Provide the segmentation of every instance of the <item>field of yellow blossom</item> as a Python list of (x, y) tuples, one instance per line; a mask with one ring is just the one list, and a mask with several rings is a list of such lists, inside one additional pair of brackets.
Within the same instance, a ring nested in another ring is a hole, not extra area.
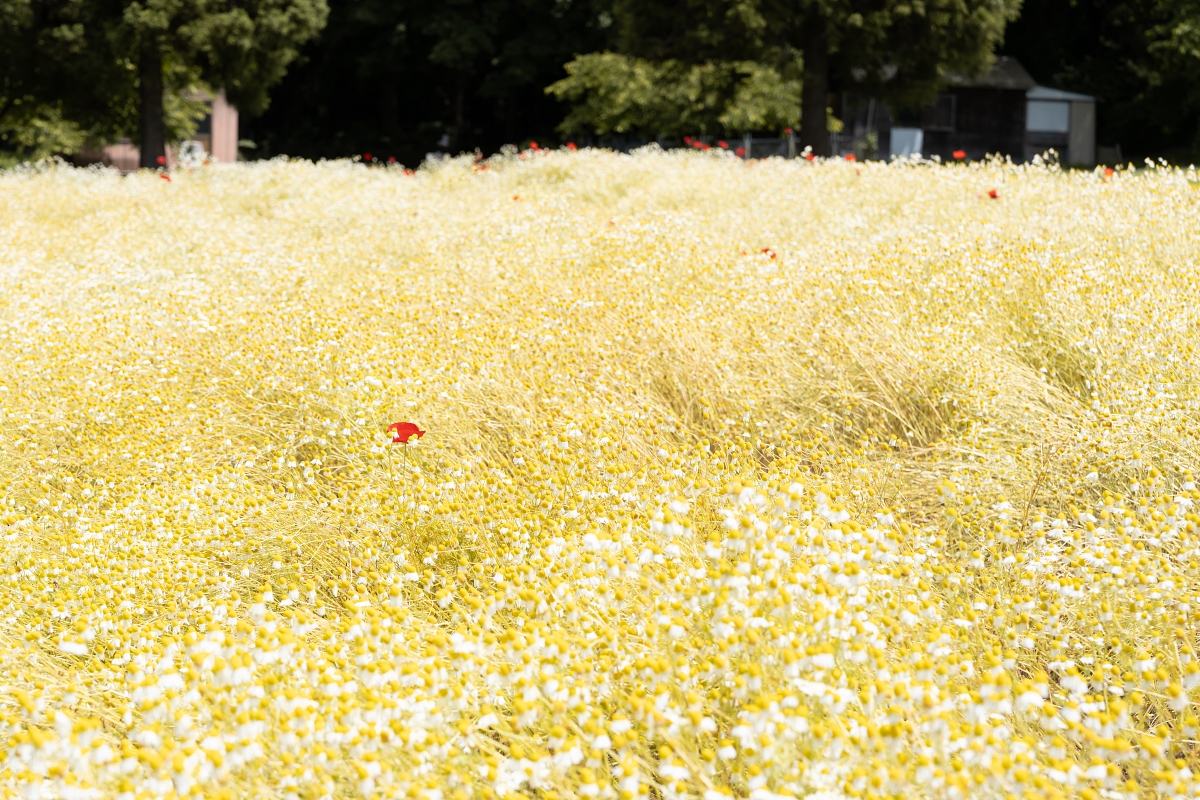
[[(157, 797), (696, 800), (871, 797), (1183, 797), (1200, 795), (1200, 537), (1192, 470), (1200, 459), (1200, 182), (1193, 171), (1162, 167), (1089, 174), (1041, 165), (740, 161), (722, 154), (562, 152), (456, 160), (418, 171), (282, 161), (133, 176), (60, 168), (0, 174), (0, 791), (29, 798)], [(408, 444), (392, 443), (386, 427), (407, 420), (426, 432)]]

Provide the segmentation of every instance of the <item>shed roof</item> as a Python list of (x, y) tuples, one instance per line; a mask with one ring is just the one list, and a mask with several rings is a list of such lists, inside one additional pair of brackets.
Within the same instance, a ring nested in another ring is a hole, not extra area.
[(1035, 88), (1036, 82), (1016, 59), (1008, 56), (999, 56), (987, 74), (971, 77), (952, 74), (947, 77), (947, 83), (952, 86), (967, 88), (989, 88), (1028, 91)]
[(1095, 102), (1097, 98), (1093, 96), (1065, 91), (1042, 86), (1036, 86), (1027, 92), (1027, 100), (1056, 101)]

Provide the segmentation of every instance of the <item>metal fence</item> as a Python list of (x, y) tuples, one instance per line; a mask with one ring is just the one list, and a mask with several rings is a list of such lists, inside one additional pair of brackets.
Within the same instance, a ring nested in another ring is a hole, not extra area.
[(647, 145), (656, 144), (664, 150), (681, 149), (725, 149), (743, 158), (767, 158), (771, 157), (794, 158), (803, 153), (797, 146), (795, 133), (789, 133), (781, 137), (756, 137), (750, 134), (734, 139), (721, 139), (717, 137), (703, 136), (681, 140), (669, 138), (650, 139), (617, 135), (583, 137), (579, 144), (584, 146), (604, 148), (626, 153)]

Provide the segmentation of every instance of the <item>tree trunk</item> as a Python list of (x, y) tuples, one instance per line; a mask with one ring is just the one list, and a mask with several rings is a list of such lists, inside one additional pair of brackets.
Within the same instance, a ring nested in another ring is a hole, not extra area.
[(389, 152), (389, 156), (393, 154), (394, 150), (400, 139), (399, 132), (399, 114), (397, 92), (397, 85), (399, 81), (390, 75), (385, 79), (381, 103), (381, 121), (386, 140), (393, 151)]
[(829, 73), (829, 58), (825, 19), (817, 18), (806, 26), (803, 54), (804, 64), (804, 78), (802, 92), (802, 112), (800, 133), (801, 147), (811, 147), (811, 152), (818, 157), (831, 155), (827, 113)]
[(138, 66), (140, 89), (140, 167), (154, 169), (165, 163), (165, 130), (163, 106), (163, 68), (161, 51), (155, 45), (148, 45), (142, 51)]
[(465, 133), (465, 97), (466, 83), (465, 76), (460, 72), (457, 83), (455, 105), (455, 116), (451, 136), (450, 153), (461, 150), (460, 146)]

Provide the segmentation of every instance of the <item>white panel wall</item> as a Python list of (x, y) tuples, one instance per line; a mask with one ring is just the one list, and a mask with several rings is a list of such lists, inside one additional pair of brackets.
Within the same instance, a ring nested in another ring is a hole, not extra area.
[(1036, 132), (1068, 133), (1070, 129), (1071, 115), (1071, 102), (1062, 101), (1029, 100), (1027, 104), (1026, 130)]

